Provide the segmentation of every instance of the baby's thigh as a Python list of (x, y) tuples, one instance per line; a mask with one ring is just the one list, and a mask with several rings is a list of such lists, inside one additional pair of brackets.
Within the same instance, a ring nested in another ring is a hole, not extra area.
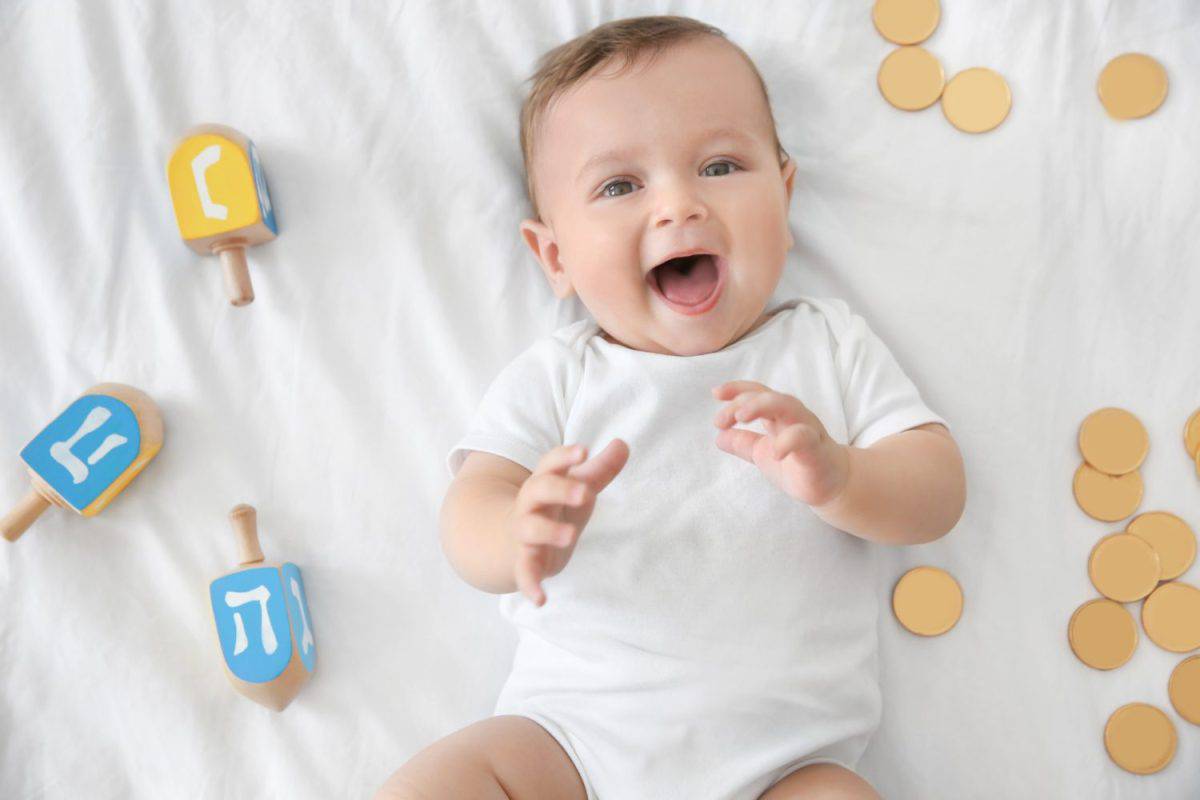
[(881, 800), (880, 796), (867, 781), (852, 771), (838, 765), (829, 763), (818, 763), (803, 767), (787, 775), (761, 796), (758, 800)]
[(534, 721), (525, 717), (506, 715), (484, 719), (433, 743), (419, 752), (389, 777), (373, 800), (450, 800), (460, 798), (494, 800), (585, 800), (586, 793), (582, 782), (568, 755), (551, 735)]

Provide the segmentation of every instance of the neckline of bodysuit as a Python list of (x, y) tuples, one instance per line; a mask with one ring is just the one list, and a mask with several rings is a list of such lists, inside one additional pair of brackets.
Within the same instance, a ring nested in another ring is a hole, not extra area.
[(607, 341), (603, 336), (598, 325), (595, 325), (595, 333), (594, 340), (608, 352), (627, 354), (629, 358), (639, 358), (681, 362), (715, 358), (733, 352), (777, 326), (780, 320), (789, 316), (786, 312), (794, 310), (799, 301), (795, 299), (789, 299), (778, 304), (774, 309), (769, 319), (757, 328), (736, 341), (717, 351), (689, 356), (684, 356), (639, 350)]

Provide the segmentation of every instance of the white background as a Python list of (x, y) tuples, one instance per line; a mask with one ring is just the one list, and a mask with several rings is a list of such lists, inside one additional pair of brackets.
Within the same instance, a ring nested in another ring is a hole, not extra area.
[[(797, 242), (779, 292), (842, 296), (883, 337), (933, 408), (948, 418), (966, 457), (970, 500), (960, 525), (943, 541), (886, 552), (882, 604), (906, 567), (929, 563), (949, 569), (965, 588), (965, 616), (951, 633), (929, 641), (904, 632), (881, 604), (884, 720), (859, 768), (889, 798), (1180, 798), (1200, 795), (1200, 732), (1171, 710), (1165, 684), (1179, 657), (1142, 640), (1131, 663), (1109, 674), (1085, 668), (1068, 649), (1065, 626), (1074, 608), (1095, 595), (1084, 566), (1093, 543), (1119, 528), (1084, 517), (1070, 495), (1078, 424), (1090, 410), (1117, 404), (1138, 414), (1151, 434), (1143, 509), (1168, 509), (1200, 525), (1200, 487), (1180, 441), (1184, 420), (1200, 403), (1200, 6), (1190, 0), (944, 0), (942, 22), (926, 45), (950, 74), (978, 64), (1001, 72), (1013, 91), (1013, 112), (997, 131), (974, 137), (951, 128), (938, 108), (900, 113), (879, 97), (874, 74), (891, 47), (873, 30), (868, 0), (749, 2), (540, 2), (274, 3), (8, 2), (0, 5), (0, 335), (0, 494), (14, 504), (28, 486), (17, 452), (86, 387), (105, 380), (132, 383), (158, 399), (167, 421), (163, 452), (111, 507), (91, 520), (52, 507), (20, 542), (0, 548), (0, 795), (6, 797), (364, 797), (420, 747), (490, 713), (514, 646), (491, 597), (460, 581), (438, 549), (437, 514), (448, 479), (442, 463), (494, 374), (536, 337), (585, 314), (576, 301), (557, 304), (516, 230), (526, 211), (516, 119), (524, 85), (540, 53), (608, 19), (669, 11), (718, 24), (755, 59), (768, 84), (783, 143), (800, 164), (790, 219)], [(207, 582), (232, 568), (237, 551), (225, 515), (239, 501), (257, 506), (264, 552), (303, 568), (319, 653), (316, 676), (287, 711), (276, 715), (241, 698), (226, 684), (207, 606)], [(226, 304), (216, 259), (195, 256), (179, 239), (163, 173), (180, 132), (206, 120), (235, 126), (256, 141), (277, 209), (281, 238), (249, 253), (257, 300), (245, 309)], [(1154, 777), (1127, 775), (1106, 758), (1101, 731), (1111, 711), (1132, 700), (1164, 707), (1179, 730), (1176, 761)], [(1150, 119), (1112, 121), (1096, 99), (1095, 80), (1107, 60), (1129, 50), (1153, 54), (1171, 74), (1170, 97)]]

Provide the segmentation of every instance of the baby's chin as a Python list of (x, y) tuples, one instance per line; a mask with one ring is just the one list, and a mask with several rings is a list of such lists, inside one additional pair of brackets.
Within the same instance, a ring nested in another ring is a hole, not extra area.
[(733, 325), (725, 324), (717, 317), (703, 321), (685, 320), (682, 326), (679, 320), (665, 319), (661, 325), (653, 325), (648, 329), (624, 331), (617, 327), (615, 331), (601, 330), (602, 337), (610, 343), (636, 350), (682, 357), (698, 356), (720, 351), (739, 340), (766, 321), (767, 317), (760, 313), (748, 320), (744, 319)]

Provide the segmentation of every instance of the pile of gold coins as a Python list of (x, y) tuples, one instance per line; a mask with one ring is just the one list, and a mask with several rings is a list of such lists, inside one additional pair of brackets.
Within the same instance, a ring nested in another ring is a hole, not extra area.
[[(1200, 648), (1200, 588), (1175, 580), (1191, 566), (1196, 557), (1197, 539), (1186, 522), (1167, 511), (1150, 511), (1132, 518), (1123, 531), (1103, 536), (1092, 549), (1088, 561), (1088, 577), (1102, 596), (1085, 602), (1073, 614), (1068, 624), (1068, 641), (1075, 655), (1086, 665), (1103, 671), (1123, 666), (1132, 656), (1140, 638), (1136, 621), (1123, 604), (1141, 601), (1141, 625), (1150, 641), (1170, 652), (1185, 653)], [(1074, 494), (1080, 509), (1095, 519), (1111, 523), (1132, 516), (1142, 502), (1143, 484), (1139, 469), (1149, 452), (1149, 436), (1138, 418), (1124, 409), (1103, 408), (1087, 416), (1079, 428), (1078, 445), (1083, 461), (1074, 474)], [(1104, 743), (1112, 761), (1134, 774), (1150, 774), (1165, 768), (1174, 756), (1177, 740), (1174, 724), (1164, 711), (1146, 703), (1130, 703), (1113, 712), (1104, 729)], [(1193, 655), (1176, 666), (1168, 682), (1168, 696), (1175, 709), (1184, 720), (1200, 726), (1200, 655)], [(1200, 458), (1200, 410), (1185, 425), (1184, 441), (1191, 458)]]
[[(1002, 76), (989, 68), (975, 67), (961, 71), (947, 82), (940, 61), (919, 44), (932, 35), (941, 18), (939, 0), (876, 0), (872, 14), (875, 27), (884, 38), (900, 46), (885, 58), (878, 71), (877, 82), (883, 97), (895, 107), (907, 111), (923, 110), (940, 100), (944, 116), (955, 128), (970, 133), (981, 133), (997, 128), (1007, 117), (1013, 103), (1009, 86)], [(1132, 119), (1145, 116), (1156, 110), (1166, 98), (1168, 83), (1166, 71), (1155, 59), (1141, 53), (1126, 53), (1111, 60), (1102, 71), (1097, 82), (1097, 94), (1108, 113), (1116, 119)]]

